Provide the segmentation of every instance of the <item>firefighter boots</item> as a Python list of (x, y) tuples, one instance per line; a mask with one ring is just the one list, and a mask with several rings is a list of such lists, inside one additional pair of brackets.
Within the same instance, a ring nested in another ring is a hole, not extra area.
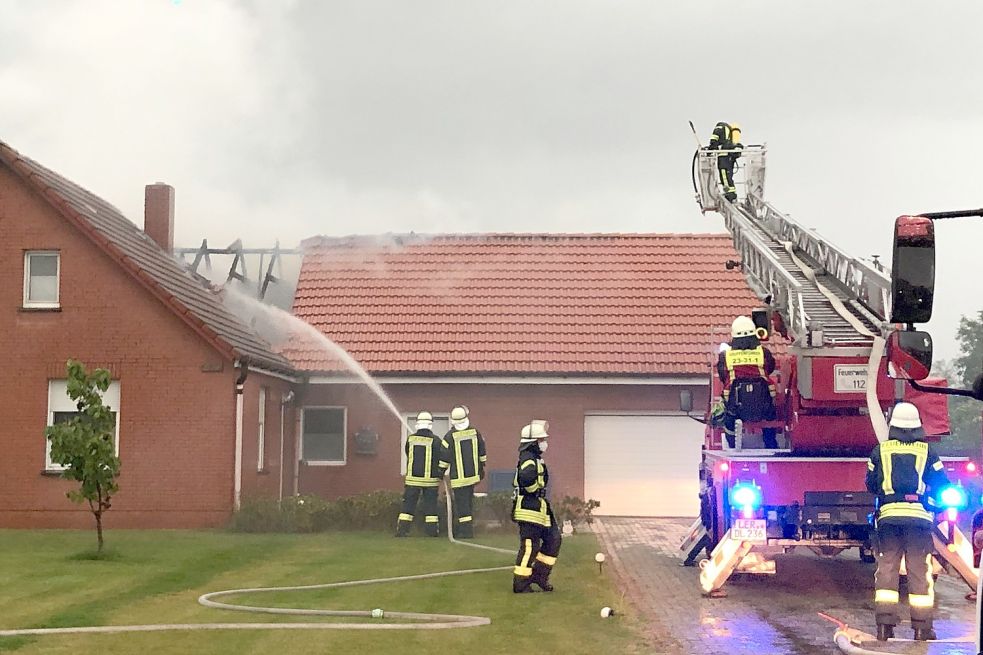
[(534, 562), (532, 569), (533, 571), (529, 581), (536, 584), (545, 592), (551, 592), (555, 588), (547, 581), (551, 572), (552, 567), (538, 560)]
[(513, 593), (532, 593), (536, 591), (531, 587), (532, 579), (528, 576), (513, 575)]
[(886, 641), (889, 639), (894, 637), (894, 626), (886, 624), (877, 624), (877, 641)]
[(915, 627), (914, 630), (914, 639), (917, 641), (921, 641), (936, 640), (937, 636), (933, 628), (930, 627), (926, 628), (919, 628)]

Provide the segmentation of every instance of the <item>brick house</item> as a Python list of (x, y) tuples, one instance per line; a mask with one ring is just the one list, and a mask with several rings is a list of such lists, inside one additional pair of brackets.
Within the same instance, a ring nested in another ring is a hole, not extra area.
[[(477, 235), (319, 237), (307, 240), (293, 311), (351, 353), (383, 387), (407, 420), (422, 408), (434, 412), (439, 430), (447, 428), (447, 414), (456, 403), (469, 405), (473, 424), (486, 436), (490, 473), (478, 490), (510, 489), (519, 429), (532, 418), (548, 419), (552, 438), (549, 455), (554, 493), (598, 499), (603, 514), (689, 516), (698, 514), (697, 468), (704, 427), (680, 412), (680, 394), (689, 394), (696, 408), (704, 406), (709, 391), (712, 327), (728, 326), (735, 315), (749, 312), (757, 303), (740, 272), (724, 265), (737, 257), (728, 234), (633, 235), (481, 234)], [(283, 352), (306, 378), (299, 392), (297, 491), (332, 496), (377, 488), (401, 489), (402, 443), (406, 430), (367, 387), (355, 382), (328, 350), (311, 342), (294, 342)]]
[(76, 410), (65, 392), (65, 361), (74, 357), (90, 367), (107, 367), (114, 379), (105, 399), (117, 412), (117, 447), (122, 463), (119, 492), (106, 519), (108, 527), (190, 527), (218, 525), (226, 521), (239, 498), (251, 494), (277, 495), (290, 488), (293, 452), (293, 409), (283, 401), (296, 380), (291, 365), (227, 311), (214, 292), (194, 278), (168, 254), (173, 244), (174, 189), (161, 183), (146, 187), (145, 233), (105, 201), (0, 142), (0, 332), (9, 369), (4, 386), (4, 420), (0, 422), (0, 527), (90, 527), (91, 514), (64, 498), (72, 483), (60, 479), (48, 456), (43, 428)]
[[(117, 445), (122, 463), (119, 493), (106, 519), (108, 527), (210, 527), (224, 523), (241, 498), (315, 492), (326, 497), (401, 486), (403, 424), (321, 346), (296, 341), (280, 354), (228, 310), (213, 291), (173, 258), (174, 189), (161, 183), (146, 187), (144, 232), (106, 202), (0, 142), (0, 329), (13, 372), (5, 386), (5, 420), (0, 423), (0, 527), (89, 527), (90, 514), (64, 497), (70, 487), (48, 459), (43, 429), (74, 411), (64, 389), (65, 361), (72, 357), (110, 370), (114, 381), (105, 400), (118, 411)], [(481, 490), (509, 488), (519, 427), (534, 417), (551, 421), (553, 492), (599, 499), (607, 514), (695, 515), (696, 472), (703, 427), (679, 411), (680, 394), (688, 394), (698, 409), (707, 398), (711, 331), (756, 304), (740, 273), (724, 266), (737, 256), (727, 235), (488, 235), (392, 236), (307, 239), (293, 312), (348, 350), (382, 385), (406, 420), (421, 408), (433, 411), (442, 430), (452, 405), (466, 403), (488, 444), (489, 472)]]

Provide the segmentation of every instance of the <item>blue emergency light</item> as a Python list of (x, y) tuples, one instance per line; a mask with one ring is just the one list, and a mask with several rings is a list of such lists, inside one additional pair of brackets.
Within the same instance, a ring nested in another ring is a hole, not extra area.
[(738, 482), (731, 488), (730, 495), (731, 504), (745, 509), (748, 508), (756, 509), (762, 505), (762, 493), (760, 487), (753, 483)]
[(965, 489), (959, 485), (948, 485), (940, 490), (938, 497), (941, 507), (945, 509), (955, 509), (959, 510), (964, 509), (968, 506), (968, 495)]

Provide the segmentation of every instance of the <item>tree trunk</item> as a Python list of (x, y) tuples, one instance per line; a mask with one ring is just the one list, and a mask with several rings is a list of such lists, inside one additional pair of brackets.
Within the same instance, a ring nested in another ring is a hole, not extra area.
[(101, 511), (96, 511), (98, 512), (94, 512), (96, 521), (98, 544), (98, 553), (101, 554), (103, 550), (104, 543), (103, 532), (101, 517), (102, 513)]

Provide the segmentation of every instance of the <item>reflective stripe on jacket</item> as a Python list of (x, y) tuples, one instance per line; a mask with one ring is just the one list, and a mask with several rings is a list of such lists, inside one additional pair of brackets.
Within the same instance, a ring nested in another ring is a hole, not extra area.
[(487, 459), (484, 441), (479, 432), (473, 428), (460, 431), (450, 431), (444, 438), (442, 444), (442, 459), (449, 466), (451, 486), (455, 488), (475, 485), (483, 478), (485, 463)]
[(549, 477), (548, 471), (543, 460), (539, 457), (538, 453), (531, 450), (522, 450), (520, 454), (513, 482), (515, 498), (515, 503), (513, 509), (513, 521), (532, 523), (547, 527), (552, 526), (552, 512), (546, 497), (546, 489)]
[(931, 522), (933, 518), (932, 512), (935, 504), (931, 496), (948, 482), (942, 462), (925, 441), (903, 441), (896, 439), (888, 439), (874, 448), (869, 459), (866, 481), (867, 490), (878, 495), (878, 521), (895, 521), (918, 520)]
[(423, 429), (407, 437), (405, 446), (406, 460), (406, 467), (405, 484), (409, 486), (428, 487), (437, 487), (446, 470), (447, 464), (440, 459), (441, 443), (440, 438), (429, 430)]
[(726, 374), (726, 378), (723, 382), (723, 393), (725, 401), (729, 396), (731, 387), (736, 380), (762, 378), (767, 382), (770, 395), (774, 398), (776, 394), (775, 386), (769, 377), (769, 372), (766, 365), (766, 357), (764, 348), (760, 345), (751, 349), (738, 349), (732, 348), (723, 353)]

